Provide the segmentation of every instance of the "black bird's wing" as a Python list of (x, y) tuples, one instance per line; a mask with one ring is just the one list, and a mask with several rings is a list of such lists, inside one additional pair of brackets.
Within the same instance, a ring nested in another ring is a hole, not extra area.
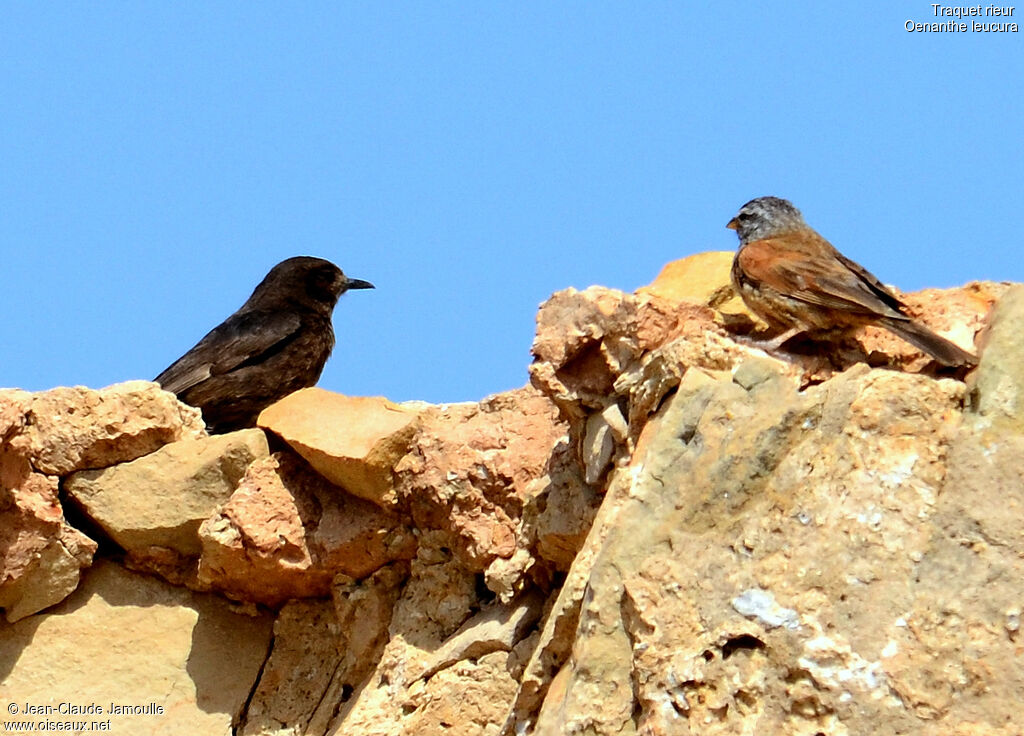
[(189, 351), (154, 379), (163, 389), (179, 395), (213, 376), (223, 375), (243, 365), (259, 362), (261, 356), (278, 351), (294, 338), (301, 326), (300, 316), (293, 312), (271, 311), (250, 311), (243, 313), (236, 313), (214, 329)]

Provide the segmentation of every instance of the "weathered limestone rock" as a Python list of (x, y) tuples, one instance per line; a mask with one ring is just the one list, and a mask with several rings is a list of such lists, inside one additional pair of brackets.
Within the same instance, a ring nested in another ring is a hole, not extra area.
[(18, 407), (20, 402), (5, 401), (0, 397), (0, 608), (4, 609), (7, 620), (13, 622), (57, 603), (73, 591), (78, 584), (81, 569), (89, 566), (97, 545), (84, 534), (66, 524), (58, 496), (58, 479), (33, 471), (30, 459), (10, 449), (8, 438), (15, 436), (24, 413)]
[(370, 501), (384, 508), (391, 508), (395, 502), (393, 468), (407, 451), (418, 426), (418, 412), (378, 397), (350, 397), (313, 387), (293, 393), (264, 410), (259, 417), (259, 425), (280, 436), (324, 477), (356, 496)]
[(1020, 693), (1024, 678), (1020, 655), (1019, 619), (1022, 607), (1019, 581), (1024, 578), (1024, 536), (1020, 524), (1024, 506), (1024, 402), (1024, 346), (1019, 327), (1024, 316), (1024, 290), (1018, 285), (1004, 295), (991, 316), (975, 383), (974, 405), (953, 440), (948, 454), (946, 483), (937, 500), (934, 521), (929, 527), (930, 536), (917, 570), (918, 585), (903, 617), (906, 625), (894, 631), (887, 668), (893, 689), (918, 718), (941, 724), (943, 730), (961, 729), (963, 733), (1012, 733), (1020, 730), (1022, 713)]
[[(420, 549), (411, 564), (409, 578), (399, 597), (390, 609), (387, 640), (375, 662), (375, 668), (341, 711), (329, 734), (395, 734), (412, 733), (404, 730), (406, 716), (413, 707), (404, 707), (414, 671), (423, 671), (423, 664), (434, 650), (472, 615), (472, 608), (476, 601), (474, 576), (466, 571), (458, 561), (428, 540)], [(355, 610), (350, 605), (357, 601), (337, 597), (338, 604), (347, 603), (348, 612)], [(427, 536), (439, 536), (435, 531)]]
[(376, 669), (342, 711), (331, 733), (337, 736), (372, 735), (376, 736), (427, 733), (496, 734), (515, 691), (515, 677), (519, 655), (518, 649), (540, 612), (541, 598), (535, 590), (508, 604), (492, 603), (474, 617), (473, 608), (477, 603), (473, 577), (454, 556), (446, 556), (429, 541), (412, 565), (410, 578), (395, 606), (389, 629), (390, 635)]
[[(515, 692), (515, 682), (508, 665), (513, 656), (506, 652), (495, 652), (473, 660), (466, 660), (438, 673), (428, 682), (419, 681), (400, 702), (400, 708), (382, 707), (378, 710), (354, 710), (330, 732), (332, 736), (399, 736), (440, 733), (456, 736), (493, 736), (497, 733), (505, 704)], [(404, 718), (397, 717), (401, 713), (406, 713)]]
[(381, 657), (388, 640), (396, 604), (410, 575), (410, 564), (404, 560), (382, 568), (362, 581), (346, 581), (340, 576), (336, 577), (332, 590), (332, 597), (342, 637), (339, 646), (341, 658), (333, 684), (336, 690), (340, 686), (341, 694), (329, 702), (331, 709), (330, 715), (340, 722), (352, 702), (348, 697), (365, 686)]
[(1016, 285), (1004, 293), (996, 307), (992, 312), (979, 342), (982, 346), (981, 367), (971, 382), (974, 388), (975, 412), (978, 418), (975, 424), (980, 431), (990, 428), (1001, 433), (1010, 432), (1017, 434), (1024, 430), (1024, 363), (1020, 360), (1024, 351), (1024, 332), (1020, 328), (1019, 320), (1024, 309), (1024, 286)]
[(269, 733), (280, 735), (323, 736), (325, 727), (311, 728), (310, 723), (327, 696), (329, 704), (342, 693), (332, 691), (331, 687), (338, 665), (341, 633), (331, 602), (321, 600), (303, 600), (288, 603), (281, 610), (274, 625), (274, 643), (246, 714), (241, 734), (256, 736)]
[(340, 583), (333, 588), (334, 603), (320, 600), (293, 601), (283, 607), (274, 626), (274, 645), (253, 695), (240, 732), (245, 735), (273, 734), (301, 734), (305, 736), (322, 736), (372, 669), (386, 642), (394, 605), (408, 571), (407, 563), (399, 562), (381, 569), (361, 582)]
[(497, 558), (510, 558), (517, 548), (517, 531), (525, 500), (532, 494), (531, 483), (543, 476), (555, 442), (564, 434), (565, 426), (558, 421), (555, 407), (535, 390), (529, 387), (496, 395), (476, 404), (437, 406), (422, 413), (422, 430), (415, 436), (412, 451), (396, 466), (397, 492), (401, 503), (408, 508), (417, 528), (444, 531), (448, 537), (445, 543), (471, 570), (483, 570)]
[(705, 306), (674, 302), (661, 297), (644, 294), (636, 296), (601, 287), (591, 287), (583, 291), (569, 289), (557, 293), (543, 304), (537, 318), (537, 332), (532, 349), (536, 360), (530, 367), (531, 383), (555, 402), (566, 418), (580, 419), (590, 410), (602, 411), (616, 400), (616, 380), (621, 376), (641, 369), (645, 354), (679, 337), (693, 345), (692, 359), (708, 369), (727, 370), (733, 357), (742, 353), (724, 330), (716, 324), (714, 311)]
[(97, 548), (96, 543), (77, 530), (62, 523), (53, 537), (32, 529), (32, 523), (24, 523), (25, 519), (17, 519), (12, 526), (5, 526), (12, 521), (5, 513), (2, 517), (5, 525), (0, 544), (5, 550), (3, 565), (5, 569), (4, 581), (0, 586), (0, 608), (4, 608), (7, 620), (12, 623), (61, 601), (78, 587), (81, 571), (90, 565)]
[[(716, 312), (705, 305), (674, 301), (652, 294), (629, 295), (599, 287), (592, 287), (582, 292), (571, 289), (553, 295), (541, 308), (537, 318), (537, 334), (532, 349), (535, 359), (530, 368), (531, 382), (557, 405), (563, 418), (569, 419), (569, 440), (588, 485), (602, 486), (609, 469), (629, 461), (633, 446), (650, 414), (657, 410), (664, 396), (675, 389), (687, 367), (695, 367), (711, 375), (727, 375), (732, 366), (751, 353), (750, 349), (739, 345), (716, 320)], [(795, 365), (789, 370), (795, 375), (800, 371)], [(586, 529), (575, 535), (577, 543)]]
[(199, 525), (231, 496), (250, 463), (269, 454), (266, 436), (261, 429), (248, 429), (226, 434), (174, 442), (142, 458), (103, 469), (78, 471), (64, 481), (68, 495), (122, 547), (129, 552), (144, 558), (151, 548), (165, 548), (186, 556), (198, 556), (201, 549), (198, 534)]
[(408, 559), (414, 554), (416, 542), (412, 534), (395, 516), (362, 499), (355, 498), (322, 478), (292, 453), (277, 453), (251, 464), (241, 484), (222, 509), (204, 522), (198, 531), (202, 546), (198, 575), (200, 584), (211, 586), (237, 598), (276, 606), (290, 598), (327, 597), (333, 577), (339, 574), (361, 579), (393, 560)]
[(503, 605), (495, 602), (467, 621), (423, 662), (422, 668), (414, 677), (414, 681), (429, 678), (441, 670), (463, 660), (476, 659), (496, 651), (508, 652), (523, 639), (539, 618), (545, 598), (536, 590), (531, 590), (512, 603)]
[[(271, 649), (245, 706), (199, 707), (216, 725), (193, 724), (195, 694), (215, 693), (207, 665), (185, 664), (181, 621), (213, 598), (176, 591), (170, 604), (166, 585), (103, 565), (56, 611), (0, 628), (0, 695), (12, 671), (16, 687), (50, 668), (31, 648), (57, 642), (50, 654), (90, 672), (112, 673), (115, 692), (130, 670), (141, 698), (153, 667), (164, 702), (182, 702), (183, 719), (162, 722), (168, 733), (217, 733), (228, 722), (241, 734), (387, 735), (759, 734), (1002, 735), (1020, 733), (1024, 664), (1020, 657), (1020, 580), (1024, 579), (1024, 422), (1022, 418), (1024, 287), (990, 284), (905, 295), (912, 312), (962, 345), (972, 345), (993, 303), (998, 302), (981, 338), (981, 365), (964, 382), (939, 375), (919, 353), (886, 332), (868, 329), (838, 343), (796, 340), (773, 357), (735, 337), (759, 330), (727, 288), (731, 253), (702, 255), (669, 266), (655, 283), (632, 296), (600, 287), (556, 293), (539, 313), (532, 386), (469, 404), (417, 408), (391, 425), (388, 405), (310, 391), (291, 399), (301, 408), (264, 422), (319, 465), (316, 471), (289, 449), (254, 461), (231, 496), (200, 525), (201, 563), (190, 584), (280, 608)], [(5, 391), (0, 402), (0, 522), (0, 600), (19, 616), (50, 604), (73, 586), (92, 549), (63, 522), (55, 473), (42, 474), (27, 450), (29, 394)], [(81, 658), (54, 631), (75, 622), (91, 580), (112, 576), (101, 611), (105, 634), (75, 630), (77, 639), (121, 646), (109, 631), (150, 632), (145, 650), (171, 651), (177, 670), (156, 660)], [(341, 482), (373, 490), (373, 504), (324, 479), (357, 468)], [(252, 651), (268, 646), (265, 623), (246, 636)], [(232, 668), (233, 648), (199, 647)]]
[[(545, 717), (549, 709), (556, 710), (558, 706), (552, 705), (564, 692), (571, 670), (567, 663), (571, 652), (579, 620), (581, 606), (587, 591), (594, 562), (602, 547), (603, 541), (615, 527), (617, 518), (630, 494), (635, 474), (617, 473), (613, 478), (592, 526), (588, 527), (586, 539), (572, 560), (565, 579), (536, 636), (533, 647), (525, 654), (528, 658), (519, 681), (519, 689), (509, 706), (501, 734), (514, 734), (520, 732), (540, 717)], [(568, 499), (572, 495), (571, 486), (565, 486), (564, 493)]]
[(568, 571), (590, 530), (603, 498), (598, 487), (588, 484), (567, 440), (559, 443), (554, 449), (548, 464), (548, 474), (538, 482), (540, 489), (530, 500), (524, 514), (524, 525), (527, 537), (533, 541), (533, 551), (536, 557), (550, 563), (554, 569), (563, 572)]
[[(664, 412), (648, 425), (631, 465), (613, 483), (629, 484), (628, 494), (609, 492), (608, 503), (621, 503), (612, 531), (593, 538), (597, 558), (581, 553), (576, 564), (587, 566), (591, 598), (581, 606), (572, 662), (551, 684), (533, 733), (679, 733), (950, 732), (987, 721), (999, 733), (1020, 711), (1011, 695), (1024, 676), (1007, 633), (1016, 626), (1012, 583), (1001, 605), (992, 573), (1004, 566), (1003, 580), (1017, 579), (1021, 546), (1016, 538), (1004, 540), (1013, 551), (978, 565), (969, 558), (985, 552), (936, 532), (933, 520), (942, 520), (941, 499), (960, 496), (944, 478), (944, 461), (963, 431), (957, 409), (964, 389), (959, 383), (857, 368), (803, 394), (765, 363), (740, 367), (732, 384), (689, 372)], [(975, 657), (998, 664), (1000, 688), (986, 701), (973, 683), (981, 674), (970, 663)], [(937, 732), (929, 721), (943, 719)], [(978, 528), (967, 520), (964, 532)]]
[(59, 388), (35, 394), (17, 390), (0, 390), (0, 587), (0, 604), (11, 622), (59, 602), (77, 586), (81, 569), (88, 566), (96, 549), (95, 542), (66, 524), (57, 494), (57, 477), (80, 468), (99, 467), (139, 457), (181, 437), (198, 437), (205, 433), (197, 410), (186, 407), (154, 384), (139, 381), (116, 385), (97, 391), (84, 388)]
[(17, 405), (1, 411), (9, 430), (5, 434), (11, 450), (30, 459), (35, 469), (47, 475), (64, 475), (76, 470), (105, 467), (143, 456), (170, 442), (185, 438), (203, 436), (204, 430), (199, 410), (180, 404), (173, 394), (161, 390), (157, 384), (143, 381), (130, 381), (98, 390), (62, 387), (35, 394), (16, 391), (0, 391), (0, 405), (12, 401)]
[[(105, 712), (86, 716), (46, 716), (50, 721), (95, 721), (108, 724), (105, 730), (142, 736), (184, 733), (229, 736), (252, 688), (271, 640), (271, 619), (234, 614), (223, 600), (173, 587), (152, 578), (130, 573), (111, 563), (101, 562), (86, 572), (82, 586), (50, 614), (39, 614), (0, 629), (0, 699), (6, 704), (56, 705), (63, 703), (101, 706)], [(160, 707), (162, 714), (122, 715), (107, 713), (111, 705)]]
[(811, 733), (843, 726), (851, 733), (878, 733), (881, 722), (907, 732), (914, 720), (890, 690), (886, 659), (912, 596), (914, 569), (928, 545), (928, 526), (943, 479), (943, 460), (957, 429), (963, 386), (957, 382), (856, 368), (804, 393), (785, 375), (763, 364), (740, 368), (736, 383), (689, 372), (663, 412), (647, 425), (631, 464), (612, 482), (629, 488), (614, 495), (620, 507), (613, 525), (593, 537), (595, 555), (581, 555), (576, 563), (589, 568), (589, 597), (581, 601), (570, 670), (534, 728), (536, 734), (602, 733)]
[(0, 449), (0, 603), (9, 621), (15, 621), (60, 601), (78, 585), (80, 569), (89, 565), (97, 546), (84, 535), (65, 524), (57, 493), (57, 480), (32, 471), (28, 459)]
[[(453, 736), (493, 736), (498, 733), (499, 724), (504, 713), (505, 705), (515, 692), (515, 682), (509, 670), (510, 653), (498, 651), (473, 659), (466, 659), (447, 669), (440, 671), (427, 683), (420, 681), (412, 688), (403, 707), (409, 713), (400, 731), (380, 731), (379, 733), (413, 734), (444, 733)], [(335, 732), (337, 736), (379, 732), (375, 730), (360, 731), (351, 729), (346, 722), (343, 728)]]

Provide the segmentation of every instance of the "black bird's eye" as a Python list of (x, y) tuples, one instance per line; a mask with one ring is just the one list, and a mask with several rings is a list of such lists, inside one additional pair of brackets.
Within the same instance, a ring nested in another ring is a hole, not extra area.
[(309, 274), (307, 281), (307, 290), (310, 295), (320, 299), (328, 298), (333, 292), (334, 277), (333, 273), (325, 269), (318, 269)]

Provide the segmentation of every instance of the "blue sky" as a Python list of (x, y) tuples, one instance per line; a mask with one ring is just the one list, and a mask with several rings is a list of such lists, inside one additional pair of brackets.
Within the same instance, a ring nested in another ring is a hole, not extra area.
[(834, 244), (884, 280), (907, 290), (983, 279), (1024, 281), (1019, 234), (1010, 228), (1024, 201), (1024, 54), (1020, 33), (921, 34), (904, 31), (905, 20), (933, 21), (931, 2), (268, 3), (264, 2), (4, 3), (0, 16), (0, 244), (5, 276), (0, 384), (35, 390), (75, 383), (98, 387), (133, 378), (152, 378), (238, 307), (274, 263), (300, 253), (325, 257), (378, 289), (347, 294), (334, 314), (338, 344), (319, 385), (344, 393), (442, 401), (472, 400), (526, 383), (536, 307), (557, 289), (601, 284), (630, 291), (652, 280), (665, 262), (700, 251), (735, 249), (735, 235), (723, 226), (746, 200), (766, 193), (790, 198)]

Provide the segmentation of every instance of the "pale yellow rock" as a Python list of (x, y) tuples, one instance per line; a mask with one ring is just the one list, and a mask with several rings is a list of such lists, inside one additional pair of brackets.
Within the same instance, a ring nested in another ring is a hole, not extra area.
[[(429, 681), (429, 687), (413, 693), (404, 704), (407, 712), (411, 709), (397, 734), (403, 735), (443, 733), (452, 736), (496, 736), (505, 706), (515, 692), (515, 682), (508, 672), (507, 662), (510, 656), (505, 652), (494, 652), (475, 659), (468, 659), (439, 672)], [(343, 733), (357, 733), (353, 731), (339, 731), (339, 736)]]
[(602, 413), (595, 413), (588, 418), (583, 439), (582, 451), (585, 468), (585, 479), (588, 484), (596, 483), (610, 463), (615, 446), (615, 435)]
[(388, 641), (396, 603), (403, 591), (402, 587), (409, 576), (409, 565), (405, 561), (386, 566), (362, 581), (343, 581), (339, 575), (331, 592), (342, 638), (338, 648), (342, 655), (331, 686), (340, 690), (333, 699), (321, 704), (310, 724), (313, 728), (328, 730), (328, 724), (343, 721), (357, 693), (371, 685), (370, 676), (381, 659), (381, 655)]
[[(0, 629), (0, 702), (4, 702), (5, 720), (14, 715), (8, 704), (58, 707), (60, 703), (101, 707), (103, 712), (80, 716), (49, 715), (45, 718), (66, 724), (75, 721), (98, 722), (103, 730), (137, 736), (232, 735), (232, 725), (248, 697), (270, 641), (271, 622), (266, 616), (252, 617), (233, 613), (223, 601), (208, 595), (198, 595), (128, 571), (104, 561), (89, 569), (80, 588), (49, 615), (40, 614)], [(139, 706), (160, 712), (132, 715), (110, 713), (110, 705)]]
[(331, 736), (414, 736), (443, 733), (447, 736), (497, 736), (506, 704), (515, 693), (515, 682), (509, 672), (507, 652), (493, 652), (477, 659), (463, 661), (439, 672), (426, 682), (421, 681), (401, 695), (388, 696), (384, 690), (378, 690), (379, 700), (373, 703), (374, 707), (356, 707), (331, 732)]
[(334, 603), (324, 600), (291, 601), (282, 608), (274, 625), (274, 643), (238, 732), (245, 736), (278, 735), (322, 736), (332, 730), (332, 724), (346, 713), (348, 701), (364, 682), (376, 663), (386, 642), (394, 605), (408, 572), (407, 563), (398, 563), (382, 569), (362, 581), (339, 582), (333, 592)]
[[(376, 626), (369, 615), (381, 609), (390, 620), (386, 627), (388, 639), (384, 642), (374, 670), (345, 706), (329, 734), (375, 736), (440, 732), (443, 727), (440, 721), (431, 722), (422, 715), (417, 715), (415, 728), (410, 718), (427, 699), (458, 697), (446, 687), (439, 693), (433, 678), (423, 680), (418, 678), (433, 661), (434, 654), (472, 615), (476, 599), (474, 575), (463, 568), (450, 552), (434, 545), (445, 537), (439, 531), (424, 532), (418, 558), (412, 561), (409, 579), (392, 607), (377, 602), (377, 595), (363, 593), (353, 598), (354, 590), (336, 591), (339, 615), (343, 620), (362, 621), (360, 628), (366, 638), (373, 638)], [(463, 714), (467, 723), (477, 718), (466, 709)], [(367, 608), (362, 613), (354, 604)]]
[(695, 254), (666, 264), (652, 283), (637, 289), (637, 293), (653, 295), (676, 302), (688, 302), (707, 305), (733, 298), (731, 294), (730, 273), (735, 252), (731, 251), (712, 251)]
[(341, 657), (340, 646), (343, 640), (332, 604), (324, 600), (292, 601), (282, 608), (274, 625), (274, 645), (245, 715), (245, 721), (240, 731), (241, 736), (261, 736), (268, 733), (277, 736), (322, 736), (325, 732), (323, 725), (311, 728), (310, 722), (322, 701), (330, 694), (334, 697), (341, 693), (332, 691), (332, 682), (335, 678)]
[[(554, 602), (539, 628), (536, 645), (530, 655), (520, 678), (518, 691), (509, 705), (500, 734), (511, 735), (521, 732), (525, 723), (532, 722), (540, 723), (538, 714), (544, 714), (545, 719), (543, 727), (550, 730), (559, 727), (558, 715), (562, 708), (568, 682), (573, 678), (572, 668), (567, 666), (577, 633), (581, 607), (589, 588), (590, 576), (607, 539), (617, 527), (617, 520), (635, 487), (636, 473), (613, 472), (604, 502), (597, 511), (595, 519), (588, 529)], [(552, 517), (545, 525), (574, 528), (573, 520), (586, 497), (580, 490), (580, 503), (571, 504), (572, 486), (568, 481), (571, 477), (559, 474), (560, 482), (551, 491), (558, 494), (559, 506), (554, 508), (549, 502)], [(711, 381), (701, 373), (690, 372), (691, 383)], [(553, 681), (557, 674), (558, 684)]]
[(145, 457), (101, 470), (81, 471), (70, 476), (65, 484), (68, 494), (119, 544), (127, 550), (143, 552), (150, 547), (165, 547), (190, 556), (199, 555), (201, 547), (197, 532), (200, 524), (231, 496), (247, 468), (256, 459), (269, 454), (265, 433), (258, 429), (247, 429), (226, 434), (172, 443)]
[(989, 317), (989, 322), (983, 334), (979, 368), (973, 380), (978, 396), (977, 414), (982, 418), (979, 427), (993, 426), (1002, 433), (1009, 429), (1018, 434), (1024, 429), (1024, 350), (1024, 331), (1020, 327), (1024, 314), (1024, 285), (1016, 285), (1002, 295)]
[(394, 504), (392, 469), (406, 452), (417, 428), (418, 412), (391, 402), (382, 397), (351, 397), (312, 387), (295, 392), (267, 408), (260, 415), (258, 425), (277, 434), (329, 481), (344, 488), (350, 493), (386, 508)]
[(527, 632), (539, 619), (544, 600), (539, 591), (534, 590), (507, 604), (495, 604), (488, 606), (469, 620), (426, 660), (422, 668), (414, 677), (418, 679), (428, 678), (444, 668), (466, 659), (475, 660), (494, 651), (511, 651), (515, 644), (522, 640)]

